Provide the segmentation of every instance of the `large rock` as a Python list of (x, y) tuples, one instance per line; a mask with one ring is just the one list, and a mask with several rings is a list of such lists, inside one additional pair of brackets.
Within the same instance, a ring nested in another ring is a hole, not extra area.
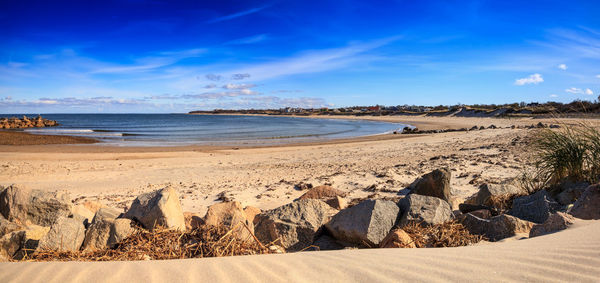
[(553, 214), (542, 224), (537, 224), (533, 226), (530, 232), (529, 237), (534, 237), (543, 235), (563, 230), (567, 228), (574, 223), (575, 219), (570, 215), (562, 212), (558, 212)]
[(556, 196), (556, 200), (563, 205), (568, 205), (573, 203), (580, 198), (583, 193), (587, 188), (590, 184), (586, 182), (573, 183), (567, 182), (560, 185), (561, 192)]
[(176, 192), (173, 188), (170, 187), (148, 193), (142, 194), (135, 199), (128, 211), (124, 214), (123, 218), (135, 220), (142, 224), (144, 228), (152, 230), (159, 227), (184, 231), (185, 229), (185, 221), (181, 205)]
[(451, 171), (447, 168), (443, 168), (441, 169), (437, 169), (429, 173), (424, 175), (411, 184), (409, 187), (412, 193), (425, 196), (429, 196), (436, 197), (442, 199), (447, 202), (450, 202), (451, 188), (450, 190)]
[(322, 185), (313, 188), (298, 198), (301, 199), (318, 199), (325, 200), (344, 195), (342, 194), (344, 193), (330, 186), (326, 185)]
[(600, 184), (590, 186), (586, 189), (578, 200), (574, 203), (572, 208), (570, 209), (569, 213), (575, 217), (588, 220), (595, 219), (600, 219)]
[(87, 231), (83, 245), (83, 250), (100, 250), (114, 247), (118, 243), (122, 241), (127, 237), (133, 233), (135, 229), (131, 227), (131, 219), (120, 218), (113, 220), (103, 220), (93, 223)]
[(3, 236), (0, 240), (0, 256), (7, 258), (22, 259), (25, 255), (30, 254), (37, 248), (39, 240), (45, 235), (47, 234), (50, 228), (36, 225), (32, 225), (22, 230), (14, 231)]
[(560, 205), (550, 197), (546, 190), (541, 190), (531, 195), (515, 198), (513, 201), (511, 212), (510, 214), (521, 219), (537, 223), (542, 223), (546, 221), (550, 215), (560, 208)]
[(422, 225), (431, 225), (444, 223), (452, 219), (452, 211), (449, 204), (445, 201), (436, 197), (419, 195), (415, 194), (411, 194), (400, 200), (399, 204), (402, 211), (400, 222), (400, 226), (402, 227), (411, 223), (418, 223)]
[(68, 217), (71, 213), (72, 206), (68, 194), (47, 192), (39, 190), (34, 190), (18, 185), (11, 185), (0, 192), (0, 212), (7, 220), (24, 225), (28, 225), (33, 224), (43, 226), (50, 226), (60, 217)]
[(379, 248), (417, 248), (414, 242), (408, 233), (401, 229), (396, 229), (392, 231), (384, 238), (380, 244)]
[(335, 238), (342, 241), (358, 245), (367, 245), (371, 247), (377, 247), (397, 222), (400, 210), (397, 204), (391, 201), (381, 200), (366, 200), (356, 205), (341, 211), (332, 218), (330, 222), (326, 224), (326, 227)]
[[(240, 202), (236, 201), (232, 201), (228, 202), (224, 202), (211, 205), (208, 209), (205, 217), (204, 218), (204, 224), (214, 226), (224, 226), (229, 229), (233, 228), (234, 229), (233, 233), (241, 240), (251, 240), (252, 235), (251, 234), (254, 230), (253, 222), (249, 221)], [(248, 227), (247, 229), (244, 225)]]
[(118, 210), (113, 208), (107, 207), (100, 207), (96, 212), (92, 219), (91, 223), (94, 223), (106, 220), (113, 220), (119, 217), (122, 213)]
[(336, 211), (321, 200), (307, 199), (296, 201), (274, 209), (266, 211), (258, 215), (258, 222), (255, 228), (255, 235), (261, 242), (265, 244), (280, 240), (274, 244), (279, 244), (287, 250), (295, 251), (303, 249), (309, 246), (313, 241), (317, 232), (331, 217)]
[(75, 217), (79, 217), (84, 220), (85, 223), (91, 223), (95, 215), (96, 214), (83, 205), (79, 204), (72, 207), (72, 213)]
[(14, 231), (20, 230), (22, 227), (22, 226), (15, 223), (11, 222), (6, 219), (1, 215), (0, 216), (0, 237), (4, 236), (5, 235)]
[(82, 245), (84, 240), (86, 231), (83, 223), (73, 218), (59, 217), (56, 221), (50, 228), (49, 232), (44, 237), (40, 239), (37, 249), (39, 250), (60, 251), (78, 251)]
[(484, 236), (490, 240), (495, 241), (514, 236), (518, 234), (529, 234), (530, 231), (534, 223), (516, 218), (516, 217), (504, 214), (493, 217), (489, 219), (483, 219), (468, 213), (461, 216), (461, 222), (467, 229), (470, 233)]
[(479, 187), (479, 191), (469, 198), (465, 203), (476, 205), (481, 205), (492, 206), (492, 202), (489, 200), (493, 197), (506, 197), (516, 195), (526, 194), (527, 191), (516, 186), (508, 184), (483, 184)]

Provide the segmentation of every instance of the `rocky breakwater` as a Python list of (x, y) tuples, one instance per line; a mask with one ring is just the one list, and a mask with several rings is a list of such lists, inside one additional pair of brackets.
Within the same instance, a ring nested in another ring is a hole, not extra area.
[(21, 117), (23, 118), (10, 117), (12, 118), (0, 118), (0, 129), (20, 129), (24, 128), (45, 127), (49, 127), (58, 126), (59, 124), (57, 121), (45, 119), (40, 116), (30, 118), (26, 116)]

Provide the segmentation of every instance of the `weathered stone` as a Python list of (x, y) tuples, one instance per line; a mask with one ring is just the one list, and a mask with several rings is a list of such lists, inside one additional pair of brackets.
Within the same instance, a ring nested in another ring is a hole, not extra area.
[(301, 199), (319, 199), (324, 200), (344, 195), (342, 194), (344, 193), (330, 186), (326, 185), (322, 185), (313, 188), (298, 198)]
[(184, 212), (184, 217), (186, 226), (186, 230), (192, 230), (197, 228), (203, 225), (203, 220), (201, 216), (199, 214), (190, 212)]
[(344, 248), (344, 246), (337, 242), (333, 237), (327, 235), (324, 235), (320, 236), (314, 241), (312, 245), (318, 247), (318, 250), (339, 250)]
[(82, 205), (87, 209), (94, 213), (94, 214), (101, 208), (107, 207), (107, 206), (97, 201), (91, 201), (89, 200), (82, 203)]
[(519, 187), (508, 184), (483, 184), (479, 187), (479, 191), (465, 201), (466, 204), (481, 205), (492, 206), (493, 204), (490, 198), (497, 197), (495, 198), (506, 197), (516, 195), (526, 194), (527, 192)]
[(108, 207), (102, 207), (97, 210), (91, 222), (92, 223), (101, 222), (99, 221), (108, 220), (113, 220), (117, 218), (121, 215), (120, 211), (116, 209)]
[(425, 196), (430, 196), (439, 198), (447, 202), (450, 202), (451, 188), (450, 190), (451, 172), (448, 168), (441, 168), (424, 175), (411, 184), (409, 187), (412, 193)]
[(30, 225), (23, 231), (19, 231), (23, 233), (20, 251), (19, 249), (13, 256), (13, 258), (19, 260), (23, 258), (27, 255), (31, 255), (36, 249), (42, 237), (44, 237), (49, 231), (51, 227), (47, 227), (36, 225)]
[(380, 244), (379, 248), (416, 248), (415, 244), (411, 237), (405, 231), (401, 229), (396, 229), (392, 231), (384, 238)]
[(330, 222), (326, 224), (326, 227), (335, 238), (342, 241), (354, 244), (375, 247), (385, 238), (391, 229), (397, 222), (400, 210), (397, 204), (391, 201), (379, 200), (366, 200), (356, 205), (341, 211), (332, 218)]
[(550, 215), (560, 208), (560, 204), (551, 199), (546, 190), (541, 190), (531, 195), (515, 198), (512, 205), (512, 209), (510, 214), (521, 219), (538, 223), (544, 223)]
[(50, 228), (49, 232), (45, 236), (40, 239), (37, 249), (39, 250), (62, 251), (78, 251), (82, 245), (85, 237), (85, 228), (83, 224), (76, 219), (64, 217), (59, 217), (56, 221)]
[(561, 192), (556, 196), (556, 200), (562, 205), (568, 205), (574, 203), (583, 193), (590, 184), (586, 182), (573, 183), (569, 182), (565, 182), (560, 185)]
[(339, 210), (345, 209), (348, 205), (347, 201), (345, 199), (338, 196), (335, 197), (327, 200), (325, 202), (333, 208)]
[(445, 201), (436, 197), (419, 195), (415, 194), (411, 194), (400, 200), (399, 204), (402, 211), (400, 222), (400, 228), (411, 223), (419, 223), (422, 225), (431, 225), (444, 223), (452, 219), (452, 211), (449, 204)]
[(251, 223), (256, 224), (258, 220), (257, 215), (258, 215), (263, 212), (262, 211), (261, 209), (251, 206), (247, 206), (244, 208), (244, 212), (248, 221)]
[(136, 198), (127, 212), (122, 217), (135, 220), (142, 224), (144, 228), (152, 230), (155, 228), (160, 227), (184, 231), (185, 229), (185, 221), (181, 205), (176, 192), (173, 188), (170, 187), (141, 195)]
[(473, 234), (482, 235), (492, 241), (496, 241), (517, 235), (515, 234), (529, 233), (534, 223), (516, 218), (516, 217), (504, 214), (493, 217), (489, 219), (483, 219), (469, 213), (463, 215), (461, 218), (461, 223)]
[(476, 210), (469, 213), (477, 217), (485, 219), (489, 219), (492, 218), (492, 214), (489, 210), (483, 209), (479, 210)]
[(95, 250), (106, 249), (107, 245), (110, 234), (111, 227), (113, 223), (109, 220), (101, 220), (97, 221), (90, 225), (86, 232), (83, 244), (83, 250)]
[(270, 243), (278, 239), (281, 246), (288, 250), (295, 251), (303, 249), (313, 243), (315, 235), (322, 225), (326, 223), (336, 211), (321, 200), (309, 199), (305, 199), (296, 201), (274, 209), (266, 211), (258, 215), (259, 220), (255, 228), (256, 237), (263, 243)]
[(20, 230), (22, 227), (22, 226), (15, 223), (11, 222), (6, 219), (1, 215), (0, 216), (0, 237), (4, 236), (5, 235), (14, 231)]
[(574, 223), (575, 219), (570, 215), (565, 213), (559, 212), (555, 212), (557, 213), (551, 215), (543, 224), (535, 224), (532, 228), (529, 235), (530, 238), (547, 234), (563, 230), (567, 228)]
[(83, 244), (83, 250), (100, 250), (112, 247), (123, 240), (134, 232), (136, 230), (131, 227), (131, 219), (120, 218), (113, 220), (101, 220), (93, 223), (87, 231), (85, 237)]
[(85, 220), (84, 222), (89, 223), (91, 223), (95, 215), (95, 213), (90, 210), (86, 207), (82, 205), (74, 205), (72, 209), (72, 214), (76, 219), (75, 215), (79, 216)]
[(18, 185), (11, 185), (0, 192), (0, 212), (7, 220), (24, 225), (28, 225), (32, 224), (44, 226), (50, 226), (61, 216), (66, 217), (70, 215), (72, 207), (68, 194), (47, 192), (39, 190), (34, 190)]
[(569, 212), (572, 215), (577, 218), (589, 220), (596, 219), (600, 219), (600, 184), (596, 184), (588, 187), (583, 193), (579, 199), (575, 202)]
[[(228, 228), (234, 228), (233, 232), (236, 236), (238, 238), (242, 240), (252, 240), (251, 235), (254, 231), (254, 224), (248, 220), (240, 202), (236, 201), (231, 201), (229, 202), (224, 202), (215, 204), (210, 206), (204, 219), (204, 224), (214, 226), (224, 226)], [(249, 231), (245, 226), (249, 227)]]

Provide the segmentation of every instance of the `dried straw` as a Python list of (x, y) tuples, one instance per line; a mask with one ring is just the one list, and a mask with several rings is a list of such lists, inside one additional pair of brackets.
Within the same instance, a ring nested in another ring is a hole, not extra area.
[(412, 223), (402, 228), (405, 232), (409, 234), (417, 248), (455, 247), (472, 245), (486, 239), (479, 235), (472, 235), (463, 225), (456, 221), (453, 220), (445, 223), (428, 226), (422, 225), (419, 223)]
[(237, 227), (237, 225), (231, 228), (208, 226), (203, 226), (197, 229), (186, 232), (163, 229), (157, 229), (150, 231), (140, 229), (120, 243), (113, 249), (90, 251), (64, 252), (52, 251), (37, 251), (22, 260), (27, 261), (113, 261), (140, 260), (153, 260), (195, 258), (263, 254), (271, 252), (253, 236), (248, 239), (242, 239), (233, 232)]

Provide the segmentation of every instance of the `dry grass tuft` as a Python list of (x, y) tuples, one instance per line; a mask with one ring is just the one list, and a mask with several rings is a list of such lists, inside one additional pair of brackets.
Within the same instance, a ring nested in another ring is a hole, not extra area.
[(115, 261), (138, 260), (156, 260), (213, 257), (262, 254), (270, 253), (269, 249), (264, 246), (254, 238), (243, 240), (236, 237), (233, 232), (236, 227), (232, 229), (212, 226), (204, 226), (197, 229), (185, 232), (162, 229), (153, 231), (139, 230), (112, 249), (89, 252), (80, 251), (74, 252), (39, 251), (22, 260), (24, 261)]
[(450, 247), (468, 246), (479, 242), (486, 239), (483, 236), (471, 234), (463, 225), (454, 220), (445, 223), (429, 226), (422, 226), (418, 223), (412, 223), (402, 228), (405, 232), (409, 234), (417, 248), (427, 248)]

